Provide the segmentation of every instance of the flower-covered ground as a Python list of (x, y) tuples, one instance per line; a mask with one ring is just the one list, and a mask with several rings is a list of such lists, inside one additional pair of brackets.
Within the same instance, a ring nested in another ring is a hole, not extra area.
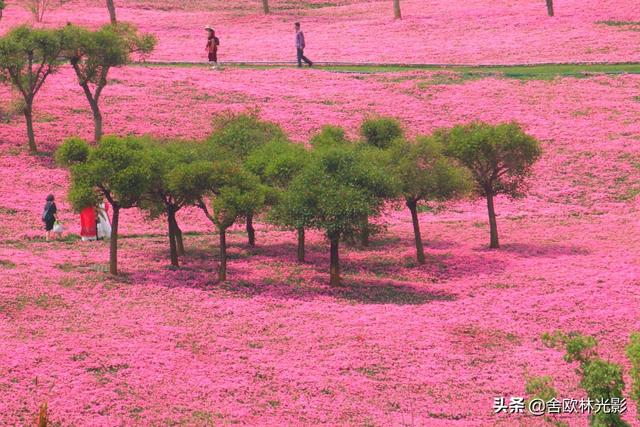
[[(293, 21), (302, 21), (307, 41), (307, 54), (313, 61), (388, 63), (455, 63), (478, 64), (568, 62), (582, 61), (623, 62), (640, 61), (640, 12), (635, 2), (627, 0), (555, 0), (556, 17), (548, 18), (544, 0), (401, 0), (404, 19), (393, 20), (392, 0), (333, 0), (327, 1), (271, 0), (272, 14), (264, 16), (260, 0), (186, 0), (116, 0), (119, 19), (137, 24), (142, 29), (159, 35), (160, 43), (151, 59), (167, 61), (204, 61), (206, 37), (203, 27), (208, 24), (214, 26), (221, 41), (219, 56), (221, 61), (295, 61)], [(46, 14), (44, 25), (59, 26), (70, 22), (81, 25), (100, 26), (109, 20), (103, 0), (71, 0), (64, 7)], [(13, 26), (30, 20), (30, 14), (11, 0), (7, 0), (7, 8), (0, 23), (0, 34)]]
[[(527, 376), (552, 375), (561, 398), (583, 398), (572, 365), (563, 362), (562, 354), (541, 345), (540, 334), (556, 329), (575, 330), (598, 337), (603, 356), (628, 367), (623, 351), (630, 332), (640, 330), (640, 228), (638, 194), (640, 190), (640, 75), (523, 80), (500, 77), (478, 78), (448, 72), (338, 73), (319, 70), (260, 70), (229, 68), (217, 73), (204, 68), (132, 67), (114, 71), (103, 100), (106, 133), (205, 138), (213, 115), (222, 110), (259, 107), (263, 117), (280, 123), (295, 141), (302, 143), (324, 123), (343, 124), (353, 137), (362, 118), (374, 113), (399, 116), (411, 135), (474, 119), (493, 121), (517, 120), (543, 142), (544, 154), (535, 169), (530, 196), (521, 201), (497, 200), (503, 249), (488, 251), (488, 228), (483, 201), (464, 201), (421, 214), (428, 263), (420, 267), (414, 262), (409, 211), (388, 209), (384, 230), (367, 249), (343, 247), (344, 287), (332, 288), (327, 285), (328, 247), (319, 234), (310, 235), (308, 263), (296, 263), (294, 235), (260, 223), (257, 248), (250, 248), (240, 226), (231, 232), (229, 283), (215, 284), (217, 238), (207, 220), (195, 209), (180, 213), (187, 251), (181, 270), (169, 270), (164, 223), (147, 221), (135, 209), (123, 213), (120, 261), (124, 275), (116, 281), (104, 274), (109, 250), (103, 242), (78, 242), (79, 219), (66, 202), (67, 175), (48, 156), (68, 135), (92, 136), (91, 114), (70, 70), (52, 76), (37, 98), (36, 135), (45, 156), (26, 155), (24, 125), (9, 101), (0, 106), (0, 425), (23, 425), (32, 422), (41, 403), (48, 402), (51, 419), (61, 425), (219, 425), (237, 423), (252, 425), (390, 425), (531, 426), (541, 420), (491, 413), (494, 396), (523, 396)], [(45, 195), (54, 191), (68, 234), (64, 242), (42, 242), (40, 216)], [(586, 425), (586, 416), (567, 417), (571, 426)], [(0, 87), (1, 99), (16, 99), (5, 87)], [(626, 419), (632, 422), (636, 407), (630, 404)]]

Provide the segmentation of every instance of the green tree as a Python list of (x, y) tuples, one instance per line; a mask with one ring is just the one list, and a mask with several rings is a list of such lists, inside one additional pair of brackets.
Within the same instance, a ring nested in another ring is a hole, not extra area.
[(109, 270), (112, 275), (118, 275), (117, 257), (119, 220), (120, 210), (138, 206), (150, 183), (151, 174), (144, 151), (144, 145), (136, 137), (118, 138), (111, 135), (102, 139), (96, 147), (90, 147), (86, 141), (82, 141), (76, 138), (67, 140), (57, 151), (56, 157), (59, 162), (69, 168), (71, 183), (68, 198), (75, 210), (79, 211), (88, 206), (96, 206), (103, 197), (110, 203), (113, 209), (112, 224), (112, 230), (110, 242), (110, 266)]
[(453, 162), (450, 158), (444, 156), (442, 143), (432, 137), (420, 136), (413, 143), (405, 140), (397, 140), (392, 149), (392, 161), (397, 175), (400, 181), (401, 193), (405, 203), (411, 214), (413, 226), (417, 260), (419, 264), (425, 264), (425, 258), (418, 214), (418, 209), (421, 203), (440, 202), (460, 197), (468, 192), (471, 188), (471, 183), (467, 171)]
[[(370, 162), (388, 170), (391, 174), (390, 156), (388, 151), (396, 140), (404, 136), (404, 132), (401, 124), (397, 119), (390, 117), (372, 117), (363, 121), (360, 128), (361, 143), (361, 147)], [(362, 218), (359, 233), (359, 238), (361, 245), (365, 247), (369, 246), (370, 236), (372, 232), (372, 228), (369, 222), (369, 217)], [(381, 194), (384, 198), (387, 194)]]
[(227, 275), (227, 250), (226, 233), (228, 228), (251, 212), (263, 205), (266, 191), (259, 178), (244, 169), (240, 163), (231, 158), (225, 150), (215, 151), (207, 150), (203, 156), (203, 160), (190, 163), (183, 163), (179, 165), (169, 174), (168, 181), (171, 191), (182, 196), (186, 200), (203, 210), (206, 216), (215, 226), (219, 232), (220, 246), (218, 277), (219, 281), (226, 281)]
[(172, 174), (175, 169), (183, 165), (195, 162), (201, 159), (200, 144), (186, 141), (171, 141), (167, 142), (148, 139), (144, 144), (147, 162), (151, 173), (151, 181), (140, 205), (153, 219), (162, 215), (166, 216), (167, 223), (171, 265), (179, 268), (179, 256), (184, 255), (184, 247), (181, 229), (178, 224), (176, 216), (179, 211), (186, 206), (194, 204), (195, 200), (190, 192), (185, 194), (175, 187)]
[(35, 29), (25, 26), (19, 26), (0, 38), (0, 80), (7, 80), (19, 91), (25, 101), (23, 111), (26, 123), (29, 147), (32, 153), (37, 152), (33, 123), (33, 107), (35, 97), (49, 75), (56, 72), (61, 64), (59, 57), (62, 47), (60, 30)]
[(79, 83), (92, 110), (94, 123), (94, 140), (99, 141), (102, 136), (103, 118), (100, 110), (99, 103), (102, 92), (108, 83), (108, 74), (111, 68), (122, 66), (130, 62), (132, 53), (148, 54), (153, 50), (156, 44), (155, 36), (148, 34), (139, 34), (133, 25), (126, 24), (107, 25), (95, 31), (89, 30), (68, 24), (64, 29), (64, 52), (75, 72)]
[[(276, 139), (256, 149), (250, 154), (245, 163), (248, 170), (260, 178), (267, 191), (266, 204), (272, 208), (270, 217), (271, 221), (277, 224), (291, 227), (288, 221), (280, 217), (284, 215), (285, 211), (278, 208), (283, 196), (292, 180), (305, 166), (308, 156), (307, 150), (300, 144), (294, 144), (286, 140)], [(302, 223), (299, 227), (293, 226), (297, 233), (297, 260), (303, 262), (305, 258), (305, 231)]]
[(282, 207), (288, 214), (283, 216), (291, 227), (322, 230), (330, 243), (330, 283), (337, 286), (340, 282), (339, 244), (342, 237), (352, 234), (357, 230), (363, 217), (379, 215), (383, 207), (383, 202), (377, 195), (384, 189), (391, 193), (393, 186), (392, 182), (384, 171), (368, 163), (358, 148), (347, 144), (328, 144), (316, 148), (311, 152), (306, 166), (293, 180), (283, 196)]
[(531, 173), (533, 164), (541, 156), (541, 149), (538, 141), (533, 137), (525, 133), (517, 123), (509, 123), (494, 125), (478, 122), (465, 125), (459, 125), (449, 130), (438, 131), (435, 136), (444, 143), (447, 154), (457, 159), (470, 170), (480, 196), (486, 197), (490, 227), (490, 248), (499, 248), (498, 232), (494, 204), (494, 196), (503, 194), (512, 198), (523, 197), (527, 189), (527, 179)]
[[(287, 140), (286, 134), (277, 124), (259, 119), (257, 110), (241, 113), (227, 112), (216, 117), (213, 123), (213, 131), (206, 142), (211, 146), (226, 149), (236, 157), (239, 161), (244, 162), (254, 150), (272, 140)], [(252, 221), (259, 210), (246, 214), (246, 228), (249, 246), (255, 246), (255, 229)]]
[(1, 20), (3, 16), (3, 12), (6, 6), (5, 2), (4, 0), (0, 0), (0, 20)]

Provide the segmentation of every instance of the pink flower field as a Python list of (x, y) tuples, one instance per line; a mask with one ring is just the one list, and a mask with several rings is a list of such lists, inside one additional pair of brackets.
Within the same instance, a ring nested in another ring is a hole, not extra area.
[[(401, 0), (404, 20), (393, 20), (392, 0), (333, 0), (329, 1), (271, 0), (272, 14), (264, 16), (260, 0), (184, 0), (115, 0), (120, 19), (137, 24), (141, 30), (153, 32), (159, 36), (160, 44), (150, 59), (165, 61), (203, 61), (206, 35), (202, 28), (209, 23), (214, 26), (221, 40), (220, 61), (295, 61), (293, 21), (301, 21), (306, 34), (308, 55), (313, 61), (385, 63), (417, 63), (498, 64), (592, 61), (603, 62), (619, 62), (640, 61), (640, 36), (637, 31), (640, 13), (635, 2), (627, 0), (555, 0), (555, 18), (548, 18), (544, 0), (477, 0), (457, 1), (435, 0)], [(52, 11), (45, 16), (45, 26), (63, 25), (68, 22), (94, 27), (106, 23), (109, 19), (103, 0), (71, 0), (60, 9)], [(7, 7), (0, 25), (0, 33), (13, 26), (31, 20), (30, 15), (13, 0), (7, 0)]]
[[(382, 228), (367, 247), (341, 244), (342, 286), (329, 286), (329, 244), (321, 232), (307, 231), (307, 261), (296, 261), (296, 235), (256, 217), (256, 247), (249, 246), (242, 223), (228, 230), (229, 281), (217, 282), (218, 232), (200, 210), (190, 206), (177, 212), (186, 250), (179, 269), (170, 266), (166, 220), (151, 220), (135, 208), (121, 211), (118, 276), (108, 275), (109, 243), (79, 241), (80, 219), (69, 203), (69, 173), (53, 160), (53, 152), (69, 137), (93, 138), (92, 113), (70, 65), (49, 77), (35, 99), (34, 123), (39, 154), (29, 154), (19, 92), (0, 82), (0, 426), (37, 426), (39, 410), (46, 403), (49, 426), (213, 426), (234, 424), (253, 426), (549, 426), (558, 420), (572, 426), (589, 426), (587, 414), (562, 414), (550, 420), (526, 414), (494, 414), (495, 397), (528, 396), (525, 385), (531, 377), (550, 375), (559, 398), (586, 398), (574, 363), (566, 363), (563, 352), (543, 345), (542, 334), (556, 330), (577, 331), (597, 338), (600, 357), (623, 367), (628, 410), (621, 417), (632, 426), (640, 426), (636, 402), (628, 397), (632, 380), (625, 350), (631, 333), (640, 331), (640, 73), (584, 73), (571, 77), (548, 75), (524, 78), (497, 72), (465, 72), (453, 69), (348, 69), (227, 66), (217, 72), (194, 64), (136, 63), (112, 70), (100, 102), (106, 135), (144, 135), (181, 140), (203, 140), (210, 134), (213, 118), (226, 111), (258, 111), (260, 118), (278, 123), (295, 143), (304, 144), (325, 124), (341, 125), (354, 140), (364, 119), (376, 116), (397, 117), (410, 137), (478, 119), (490, 123), (516, 121), (541, 143), (543, 154), (534, 167), (526, 198), (496, 198), (501, 249), (490, 250), (486, 201), (477, 197), (431, 206), (420, 213), (427, 263), (416, 263), (411, 213), (391, 202), (377, 221)], [(311, 58), (320, 62), (500, 64), (640, 61), (640, 8), (626, 0), (555, 0), (556, 17), (549, 18), (542, 0), (402, 0), (403, 20), (393, 20), (391, 0), (272, 0), (272, 14), (261, 15), (261, 1), (116, 0), (119, 18), (157, 35), (159, 45), (149, 59), (159, 62), (204, 61), (205, 23), (214, 25), (222, 42), (220, 56), (224, 61), (293, 61), (293, 21), (302, 21)], [(74, 0), (47, 14), (43, 26), (56, 27), (68, 22), (96, 28), (109, 18), (102, 1)], [(47, 194), (55, 193), (59, 217), (66, 229), (63, 239), (46, 243), (41, 216)], [(0, 23), (0, 34), (30, 19), (30, 14), (10, 0)]]
[[(441, 212), (421, 214), (429, 261), (423, 267), (415, 264), (409, 211), (389, 209), (384, 219), (388, 227), (367, 249), (346, 248), (343, 256), (345, 285), (338, 289), (327, 286), (328, 247), (320, 234), (310, 236), (308, 263), (295, 262), (294, 234), (265, 225), (258, 226), (258, 246), (250, 249), (239, 226), (230, 236), (230, 281), (220, 286), (215, 280), (217, 241), (212, 227), (199, 211), (187, 211), (178, 217), (186, 233), (187, 255), (180, 270), (169, 270), (163, 223), (146, 221), (136, 210), (124, 211), (120, 259), (124, 275), (116, 281), (104, 274), (109, 249), (103, 242), (42, 242), (39, 216), (43, 198), (50, 190), (58, 194), (61, 217), (71, 234), (79, 232), (79, 220), (64, 200), (68, 176), (47, 157), (25, 155), (23, 121), (14, 115), (1, 126), (0, 211), (2, 285), (0, 289), (0, 425), (24, 425), (34, 422), (39, 406), (47, 401), (51, 420), (62, 425), (219, 425), (233, 423), (253, 425), (539, 425), (537, 418), (492, 413), (493, 397), (523, 395), (527, 376), (552, 375), (561, 396), (582, 398), (573, 367), (562, 360), (562, 354), (541, 345), (540, 334), (556, 329), (581, 331), (597, 336), (603, 356), (628, 366), (623, 350), (631, 331), (639, 330), (640, 223), (638, 219), (640, 106), (636, 99), (640, 78), (632, 75), (526, 81), (496, 77), (464, 81), (449, 73), (415, 71), (402, 73), (350, 74), (321, 71), (227, 69), (216, 73), (204, 69), (137, 66), (114, 71), (104, 99), (105, 131), (200, 139), (208, 133), (212, 116), (224, 109), (261, 108), (261, 115), (282, 125), (295, 141), (303, 142), (324, 123), (341, 123), (355, 136), (361, 119), (372, 113), (398, 115), (411, 135), (476, 117), (491, 122), (516, 119), (543, 142), (544, 154), (536, 168), (529, 197), (517, 202), (499, 199), (498, 210), (503, 249), (489, 252), (485, 208), (481, 201), (457, 202)], [(91, 136), (90, 113), (70, 71), (65, 69), (45, 84), (37, 110), (36, 131), (42, 150), (51, 151), (68, 135)], [(586, 416), (566, 416), (571, 425), (586, 425)], [(630, 401), (626, 419), (632, 421), (635, 408)]]

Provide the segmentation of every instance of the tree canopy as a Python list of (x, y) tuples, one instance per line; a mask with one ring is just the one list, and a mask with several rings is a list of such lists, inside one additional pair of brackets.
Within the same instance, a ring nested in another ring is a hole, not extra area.
[(22, 96), (25, 103), (23, 110), (26, 124), (30, 151), (33, 153), (37, 152), (33, 123), (33, 110), (34, 98), (45, 82), (48, 76), (57, 71), (62, 63), (59, 57), (63, 47), (62, 34), (59, 30), (43, 29), (36, 29), (25, 26), (18, 26), (0, 38), (0, 80), (5, 80), (15, 87)]
[(523, 197), (528, 187), (527, 177), (531, 174), (533, 165), (541, 155), (541, 149), (538, 141), (533, 137), (525, 133), (518, 123), (513, 122), (494, 125), (478, 122), (456, 126), (451, 129), (438, 131), (436, 135), (445, 146), (446, 153), (455, 158), (468, 168), (476, 185), (476, 190), (479, 195), (487, 198), (491, 237), (490, 248), (498, 248), (499, 244), (494, 205), (494, 196), (501, 194), (514, 198)]

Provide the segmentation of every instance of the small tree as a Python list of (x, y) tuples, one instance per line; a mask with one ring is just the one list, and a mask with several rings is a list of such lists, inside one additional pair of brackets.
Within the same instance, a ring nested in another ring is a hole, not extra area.
[(450, 159), (444, 156), (442, 144), (433, 138), (423, 136), (417, 138), (414, 144), (401, 139), (395, 143), (392, 152), (393, 163), (400, 181), (401, 191), (404, 201), (412, 216), (417, 261), (420, 265), (425, 263), (425, 258), (418, 214), (418, 208), (421, 203), (433, 201), (443, 201), (459, 197), (469, 191), (471, 186), (467, 171), (457, 165)]
[(164, 142), (163, 141), (145, 140), (145, 148), (147, 163), (151, 173), (150, 183), (145, 194), (140, 206), (147, 211), (151, 218), (155, 218), (161, 215), (165, 215), (167, 219), (168, 234), (171, 264), (175, 267), (179, 267), (179, 256), (184, 255), (184, 246), (181, 231), (177, 221), (176, 214), (184, 207), (194, 203), (194, 198), (190, 192), (183, 193), (173, 185), (173, 171), (180, 166), (200, 160), (200, 152), (198, 144), (185, 141)]
[(56, 157), (59, 162), (70, 169), (71, 186), (68, 197), (74, 208), (79, 211), (88, 206), (96, 206), (102, 198), (106, 198), (113, 208), (112, 225), (110, 244), (110, 266), (109, 270), (112, 275), (118, 275), (117, 259), (119, 216), (120, 210), (138, 206), (150, 182), (151, 174), (144, 152), (142, 143), (134, 137), (121, 138), (111, 136), (103, 138), (96, 147), (90, 147), (86, 142), (76, 138), (68, 140), (57, 150)]
[(393, 0), (394, 11), (394, 15), (395, 19), (401, 19), (402, 17), (400, 5), (400, 0)]
[[(390, 159), (387, 152), (395, 140), (403, 137), (404, 133), (401, 123), (397, 119), (390, 117), (373, 117), (363, 121), (360, 128), (361, 142), (363, 150), (369, 161), (378, 165), (382, 168), (390, 168)], [(372, 230), (367, 216), (362, 221), (359, 235), (361, 245), (366, 247), (369, 246), (369, 240)], [(387, 196), (384, 193), (382, 197)]]
[[(286, 134), (277, 124), (259, 119), (257, 110), (252, 112), (239, 113), (227, 112), (215, 118), (213, 124), (213, 131), (207, 141), (209, 145), (227, 150), (243, 163), (252, 151), (272, 140), (287, 140)], [(253, 224), (253, 220), (258, 211), (246, 214), (246, 228), (249, 246), (255, 246), (255, 230)]]
[(262, 0), (263, 10), (265, 14), (269, 14), (270, 13), (269, 2), (268, 0)]
[(49, 10), (53, 8), (58, 7), (66, 3), (69, 0), (18, 0), (25, 8), (31, 12), (37, 22), (42, 22), (44, 18), (45, 13)]
[(533, 164), (541, 156), (541, 149), (537, 140), (525, 133), (517, 123), (500, 124), (495, 126), (484, 123), (477, 122), (466, 125), (459, 125), (448, 131), (440, 131), (435, 134), (445, 145), (447, 154), (457, 159), (469, 169), (477, 187), (478, 195), (486, 197), (490, 227), (490, 248), (499, 248), (498, 232), (494, 204), (494, 196), (503, 194), (513, 198), (522, 197), (526, 194), (527, 184), (526, 178), (531, 174)]
[(111, 24), (113, 25), (117, 24), (116, 10), (114, 2), (114, 0), (106, 0), (106, 5), (109, 13), (110, 19)]
[(546, 4), (547, 8), (548, 16), (553, 17), (554, 15), (554, 11), (553, 0), (546, 0)]
[(379, 215), (384, 204), (377, 195), (383, 188), (391, 192), (392, 186), (388, 176), (380, 169), (367, 163), (359, 150), (347, 144), (324, 145), (314, 149), (306, 166), (293, 180), (283, 198), (283, 209), (289, 214), (284, 216), (289, 226), (299, 228), (310, 228), (323, 231), (330, 243), (330, 285), (340, 285), (339, 244), (342, 237), (354, 233), (358, 228), (363, 217)]
[(80, 84), (92, 110), (94, 123), (94, 141), (99, 141), (103, 133), (102, 128), (103, 120), (99, 105), (100, 96), (108, 83), (108, 74), (111, 68), (121, 66), (130, 62), (131, 53), (149, 53), (154, 49), (156, 42), (155, 36), (148, 34), (138, 34), (135, 28), (127, 23), (117, 25), (107, 25), (96, 31), (92, 31), (72, 25), (67, 25), (64, 30), (65, 54), (73, 68)]
[[(292, 180), (303, 169), (308, 157), (308, 152), (302, 145), (283, 140), (274, 140), (258, 148), (251, 153), (245, 162), (248, 170), (260, 178), (261, 182), (266, 185), (267, 193), (266, 204), (273, 208), (270, 218), (275, 224), (287, 226), (292, 222), (283, 217), (288, 217), (282, 209), (278, 209), (283, 196)], [(299, 226), (293, 226), (297, 233), (297, 261), (303, 262), (305, 258), (305, 231), (302, 222)]]
[[(245, 170), (238, 164), (229, 159), (222, 158), (216, 161), (203, 160), (189, 164), (180, 165), (171, 173), (169, 180), (172, 191), (182, 194), (185, 198), (193, 200), (194, 204), (204, 211), (206, 216), (216, 227), (219, 233), (220, 249), (218, 276), (219, 281), (226, 281), (227, 265), (227, 251), (226, 232), (237, 220), (246, 216), (248, 212), (252, 212), (264, 203), (265, 191), (258, 178)], [(206, 201), (207, 197), (212, 200), (209, 206)]]
[(0, 20), (1, 20), (3, 16), (3, 12), (4, 10), (6, 5), (4, 0), (0, 0)]
[(25, 26), (21, 26), (14, 29), (0, 39), (0, 80), (8, 80), (20, 93), (24, 99), (23, 112), (27, 129), (29, 148), (32, 153), (37, 152), (33, 123), (33, 106), (35, 97), (49, 75), (57, 71), (61, 63), (58, 58), (62, 48), (60, 31), (44, 29), (33, 29)]

